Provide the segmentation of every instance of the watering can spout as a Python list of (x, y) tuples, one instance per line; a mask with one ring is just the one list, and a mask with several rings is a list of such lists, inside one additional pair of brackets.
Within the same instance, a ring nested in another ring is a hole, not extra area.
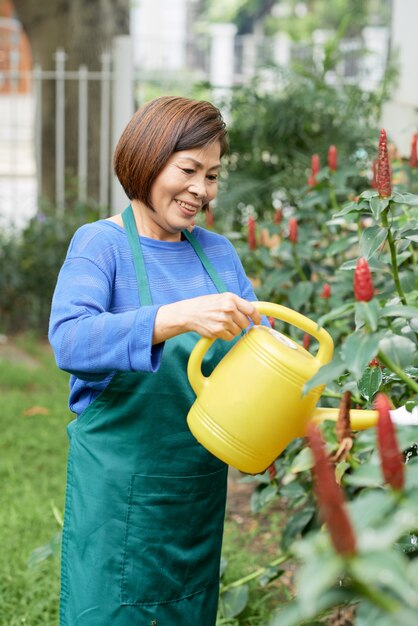
[[(350, 423), (352, 430), (364, 430), (376, 426), (378, 417), (378, 412), (374, 410), (350, 409)], [(312, 418), (313, 423), (319, 423), (326, 420), (337, 421), (339, 410), (335, 408), (317, 407), (314, 411)]]

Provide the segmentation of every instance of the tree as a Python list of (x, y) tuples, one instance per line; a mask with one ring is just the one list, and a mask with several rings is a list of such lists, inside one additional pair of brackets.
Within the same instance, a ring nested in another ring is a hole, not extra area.
[[(54, 69), (54, 56), (57, 48), (63, 48), (66, 53), (66, 69), (75, 70), (83, 63), (91, 70), (96, 71), (101, 69), (101, 54), (111, 46), (112, 40), (116, 35), (129, 33), (129, 0), (37, 0), (13, 0), (18, 17), (29, 38), (34, 63), (38, 63), (46, 70)], [(42, 197), (53, 202), (55, 195), (54, 161), (55, 157), (55, 85), (53, 81), (45, 80), (43, 84), (42, 101)], [(88, 145), (89, 193), (96, 197), (98, 186), (99, 136), (98, 111), (100, 111), (100, 86), (98, 82), (89, 85), (89, 94)], [(67, 81), (66, 90), (66, 144), (65, 151), (66, 173), (69, 178), (77, 176), (77, 125), (78, 97), (76, 81)]]

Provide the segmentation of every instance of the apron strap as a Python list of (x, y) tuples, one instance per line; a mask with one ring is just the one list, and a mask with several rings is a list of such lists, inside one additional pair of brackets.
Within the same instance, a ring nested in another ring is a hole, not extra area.
[[(134, 264), (137, 276), (140, 301), (142, 305), (152, 305), (152, 300), (144, 260), (132, 207), (130, 205), (122, 212), (122, 217), (133, 257)], [(210, 277), (219, 293), (223, 293), (228, 290), (225, 284), (208, 258), (202, 247), (195, 236), (185, 229), (182, 234), (191, 245), (206, 271)]]
[(225, 284), (221, 278), (218, 274), (195, 236), (190, 232), (186, 230), (181, 232), (191, 245), (199, 258), (206, 271), (212, 280), (216, 288), (219, 293), (223, 293), (228, 290)]
[(137, 277), (139, 295), (141, 305), (152, 305), (152, 300), (141, 246), (132, 208), (130, 204), (122, 213), (122, 217), (125, 228), (132, 253)]

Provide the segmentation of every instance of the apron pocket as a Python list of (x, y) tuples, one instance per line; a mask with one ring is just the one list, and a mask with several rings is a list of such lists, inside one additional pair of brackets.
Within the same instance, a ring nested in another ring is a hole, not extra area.
[(121, 605), (159, 604), (176, 601), (200, 592), (209, 586), (218, 583), (221, 548), (225, 508), (227, 467), (213, 473), (195, 476), (150, 476), (135, 474), (131, 476), (121, 578)]

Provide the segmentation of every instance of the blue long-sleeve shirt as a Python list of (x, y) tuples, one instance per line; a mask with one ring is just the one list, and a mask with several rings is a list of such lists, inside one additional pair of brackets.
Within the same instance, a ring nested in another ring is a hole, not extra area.
[[(218, 292), (188, 241), (170, 242), (140, 237), (153, 305), (141, 306), (132, 256), (125, 229), (111, 221), (101, 220), (83, 226), (75, 233), (59, 275), (52, 303), (49, 332), (49, 339), (54, 351), (58, 367), (71, 373), (69, 405), (73, 412), (80, 414), (108, 384), (116, 371), (157, 371), (165, 344), (151, 345), (155, 317), (160, 305)], [(225, 237), (196, 226), (192, 231), (229, 291), (249, 300), (256, 300), (251, 283), (246, 276), (239, 258), (233, 246)]]

